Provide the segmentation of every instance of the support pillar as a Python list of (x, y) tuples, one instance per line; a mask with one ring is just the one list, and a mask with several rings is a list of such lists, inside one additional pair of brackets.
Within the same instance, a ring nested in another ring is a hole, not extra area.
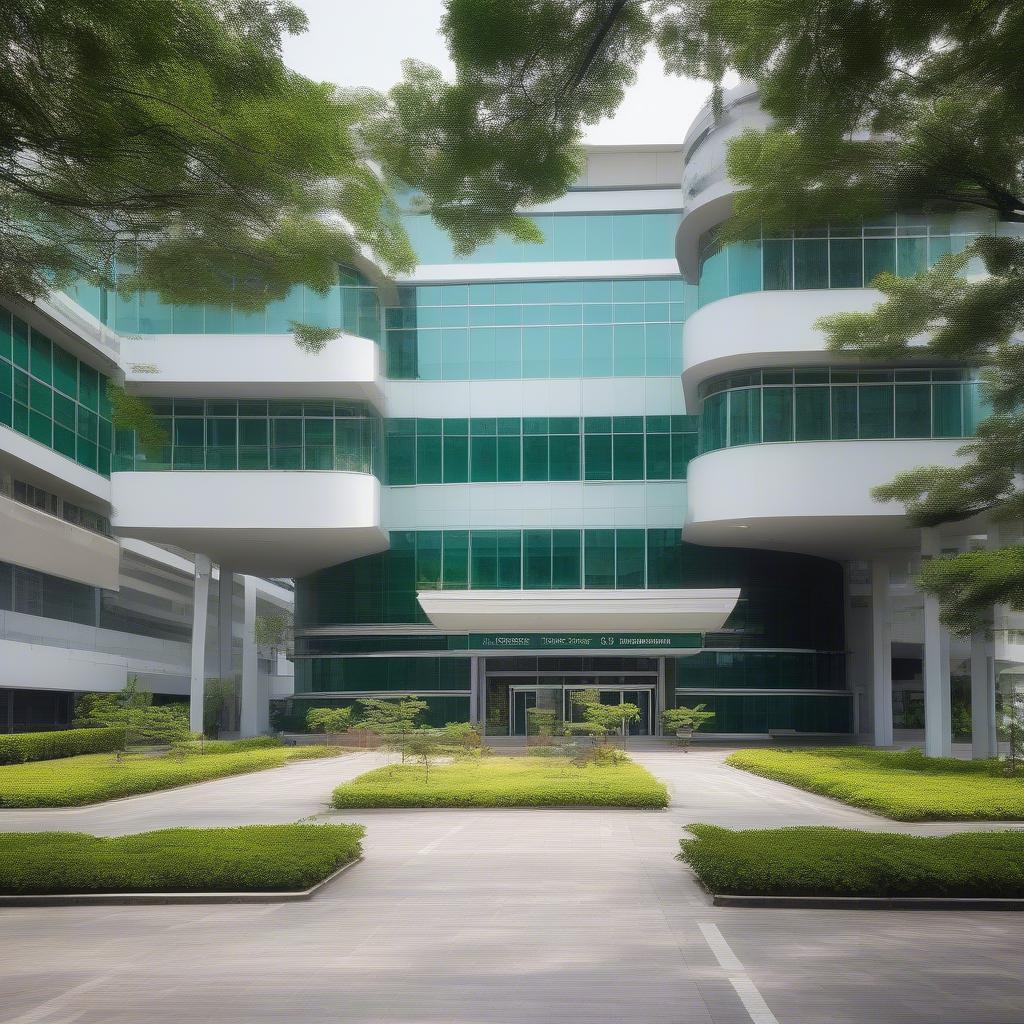
[(212, 569), (210, 559), (202, 555), (195, 555), (195, 563), (190, 678), (190, 731), (195, 732), (204, 732), (205, 658), (208, 604), (211, 571)]
[(971, 657), (970, 661), (971, 691), (972, 757), (978, 759), (993, 757), (996, 753), (995, 736), (996, 732), (995, 709), (994, 661), (991, 655), (989, 642), (984, 630), (974, 630), (971, 635)]
[(470, 657), (470, 694), (469, 721), (473, 724), (481, 724), (480, 709), (480, 684), (479, 661), (479, 657)]
[(218, 599), (218, 673), (220, 678), (230, 680), (233, 676), (233, 603), (234, 575), (231, 570), (221, 564), (219, 574)]
[(891, 630), (890, 583), (888, 563), (877, 559), (872, 566), (872, 646), (873, 668), (873, 738), (875, 747), (891, 747), (893, 742)]
[(243, 601), (244, 609), (242, 631), (242, 665), (240, 695), (240, 733), (243, 738), (257, 736), (261, 733), (260, 696), (259, 692), (257, 647), (255, 636), (256, 601), (257, 592), (255, 576), (242, 576), (243, 584)]
[[(949, 655), (948, 637), (940, 622), (940, 603), (938, 598), (930, 594), (924, 594), (924, 656), (923, 663), (925, 718), (925, 755), (935, 757), (947, 757), (951, 755), (951, 723), (949, 713), (950, 702)], [(921, 540), (923, 560), (939, 555), (939, 540), (936, 528), (923, 528)]]

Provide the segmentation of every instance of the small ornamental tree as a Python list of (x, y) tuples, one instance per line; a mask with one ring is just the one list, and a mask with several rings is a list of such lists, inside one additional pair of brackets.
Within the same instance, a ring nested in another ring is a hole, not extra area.
[(349, 707), (321, 707), (310, 709), (306, 717), (306, 727), (311, 732), (317, 733), (322, 732), (327, 734), (329, 745), (338, 745), (338, 735), (347, 730), (351, 722), (353, 708)]
[(402, 736), (402, 753), (404, 762), (407, 758), (423, 766), (425, 782), (429, 782), (429, 773), (431, 765), (442, 752), (438, 733), (435, 729), (421, 728)]
[(189, 737), (188, 707), (183, 704), (154, 705), (152, 693), (139, 688), (137, 676), (132, 676), (119, 693), (88, 693), (78, 699), (74, 725), (114, 728), (122, 729), (123, 737), (122, 747), (118, 757), (132, 744), (151, 743), (177, 744)]
[(715, 712), (705, 710), (707, 705), (702, 703), (690, 708), (684, 706), (663, 710), (662, 715), (663, 726), (667, 732), (679, 734), (684, 749), (689, 748), (690, 734), (715, 717)]
[(427, 702), (414, 697), (406, 697), (399, 700), (383, 700), (371, 698), (361, 698), (358, 702), (362, 710), (361, 725), (383, 737), (386, 746), (401, 751), (403, 763), (406, 755), (403, 738), (416, 728), (417, 719), (428, 707)]
[(595, 689), (585, 689), (574, 692), (571, 696), (571, 701), (580, 708), (584, 719), (583, 723), (570, 723), (567, 732), (585, 732), (595, 737), (606, 737), (631, 722), (640, 721), (641, 711), (637, 705), (630, 703), (620, 703), (615, 705), (601, 704), (600, 693)]

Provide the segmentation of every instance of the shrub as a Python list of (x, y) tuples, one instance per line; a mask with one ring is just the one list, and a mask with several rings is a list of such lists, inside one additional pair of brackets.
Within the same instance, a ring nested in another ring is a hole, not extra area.
[(333, 794), (333, 805), (338, 808), (403, 807), (594, 806), (660, 808), (667, 805), (666, 788), (643, 768), (627, 759), (624, 765), (613, 767), (593, 765), (577, 769), (563, 757), (496, 757), (469, 764), (460, 762), (434, 767), (427, 781), (422, 771), (411, 765), (393, 765), (366, 773), (336, 788)]
[(337, 734), (345, 731), (351, 723), (353, 708), (349, 707), (318, 707), (310, 709), (306, 716), (306, 727), (309, 732), (318, 733)]
[(0, 879), (0, 892), (19, 895), (68, 893), (292, 891), (306, 889), (360, 855), (364, 829), (359, 825), (294, 824), (205, 829), (172, 829), (105, 839), (78, 833), (0, 833), (0, 859), (5, 867)]
[(82, 728), (47, 732), (0, 735), (0, 765), (7, 765), (63, 758), (84, 754), (110, 752), (120, 749), (123, 738), (123, 730), (115, 728)]
[(284, 741), (276, 737), (262, 736), (233, 740), (197, 740), (191, 739), (179, 745), (177, 749), (190, 754), (202, 754), (204, 755), (279, 748), (285, 747)]
[(757, 895), (913, 897), (1024, 897), (1024, 832), (979, 832), (930, 837), (818, 827), (796, 827), (767, 830), (733, 831), (704, 823), (687, 826), (693, 837), (682, 839), (680, 857), (691, 865), (706, 887), (715, 893)]
[(897, 752), (881, 751), (870, 748), (844, 747), (793, 750), (765, 749), (737, 751), (725, 763), (900, 820), (1013, 820), (1024, 818), (1024, 779), (1003, 777), (998, 761), (965, 761), (949, 758), (928, 758), (916, 749)]
[(119, 760), (107, 755), (88, 755), (54, 761), (12, 765), (0, 768), (0, 807), (46, 807), (77, 806), (280, 766), (292, 760), (337, 755), (336, 747), (311, 746), (240, 750), (202, 755), (186, 753), (182, 756), (166, 756), (126, 755)]

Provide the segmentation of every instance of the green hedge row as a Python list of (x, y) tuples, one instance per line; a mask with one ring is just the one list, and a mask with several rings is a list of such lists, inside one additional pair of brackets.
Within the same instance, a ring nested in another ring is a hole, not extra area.
[(84, 754), (108, 752), (119, 749), (123, 743), (124, 731), (117, 728), (86, 728), (57, 731), (0, 735), (0, 765), (16, 764), (35, 761), (56, 759)]
[(984, 819), (989, 820), (1019, 820), (1024, 818), (1024, 779), (1001, 776), (1001, 766), (995, 761), (969, 761), (926, 757), (918, 750), (893, 752), (854, 747), (751, 750), (740, 750), (727, 758), (726, 764), (903, 821)]
[(826, 827), (794, 827), (766, 830), (733, 831), (704, 823), (687, 826), (693, 837), (682, 839), (680, 858), (691, 865), (705, 886), (715, 894), (791, 896), (934, 897), (985, 897), (1024, 898), (1024, 831), (958, 833), (937, 837), (868, 832)]
[(294, 891), (306, 889), (360, 855), (364, 829), (357, 825), (296, 824), (204, 829), (172, 829), (105, 839), (79, 833), (0, 833), (0, 893), (27, 895), (81, 893)]
[(578, 806), (664, 808), (668, 801), (666, 787), (640, 765), (629, 761), (615, 765), (577, 767), (562, 757), (492, 757), (470, 762), (457, 761), (432, 767), (428, 777), (422, 766), (412, 763), (392, 765), (365, 773), (333, 790), (332, 805), (338, 809), (396, 807), (491, 807)]

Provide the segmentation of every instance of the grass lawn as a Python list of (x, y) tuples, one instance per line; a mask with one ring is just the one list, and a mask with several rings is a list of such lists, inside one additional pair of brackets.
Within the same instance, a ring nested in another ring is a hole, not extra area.
[(78, 806), (187, 784), (276, 767), (295, 759), (337, 755), (338, 748), (316, 746), (288, 747), (282, 746), (202, 754), (149, 756), (142, 754), (128, 755), (119, 763), (111, 753), (95, 754), (0, 767), (0, 808)]
[(819, 827), (796, 827), (767, 830), (734, 831), (705, 824), (688, 826), (695, 838), (682, 840), (680, 858), (689, 863), (707, 888), (717, 894), (758, 895), (912, 897), (1024, 897), (1024, 832), (961, 833), (940, 837), (924, 837)]
[(948, 820), (1024, 820), (1024, 778), (1011, 778), (1000, 775), (996, 762), (925, 758), (918, 750), (891, 752), (855, 747), (797, 750), (743, 750), (730, 756), (726, 763), (751, 772), (840, 800), (901, 821)]
[(80, 833), (0, 833), (0, 893), (11, 895), (75, 893), (292, 891), (306, 889), (360, 855), (363, 827), (355, 825), (290, 825), (202, 829), (173, 829), (103, 839)]
[(489, 807), (586, 805), (616, 807), (662, 808), (667, 804), (666, 788), (641, 766), (629, 761), (617, 765), (576, 767), (563, 757), (502, 757), (494, 756), (470, 762), (462, 761), (432, 767), (427, 781), (422, 765), (393, 765), (366, 773), (334, 790), (332, 803), (337, 808), (411, 807)]

